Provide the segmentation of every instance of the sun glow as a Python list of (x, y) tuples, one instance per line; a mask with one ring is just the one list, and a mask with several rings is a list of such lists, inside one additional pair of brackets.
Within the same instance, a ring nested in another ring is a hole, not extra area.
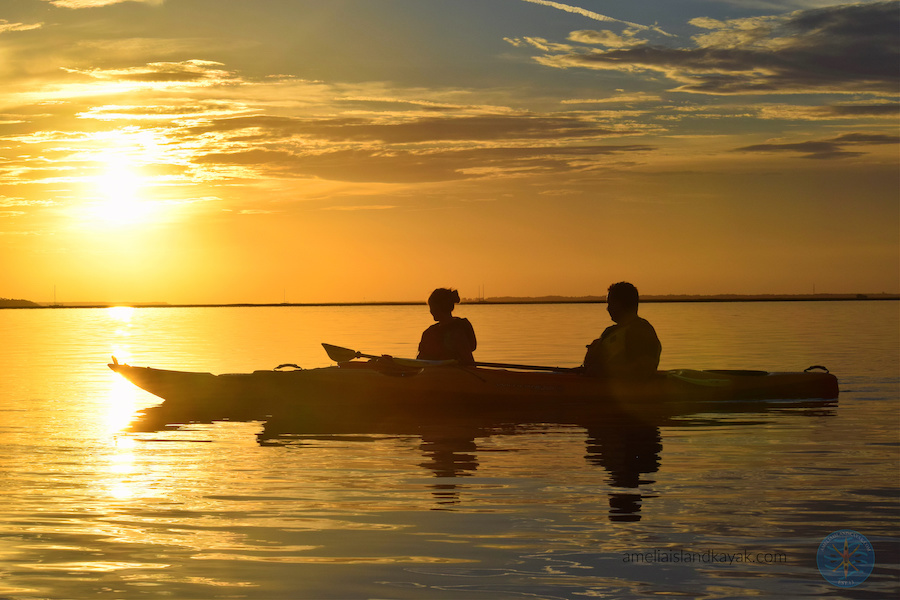
[(127, 159), (113, 159), (107, 162), (107, 167), (103, 174), (97, 177), (96, 182), (99, 199), (93, 208), (95, 216), (113, 225), (124, 225), (142, 222), (151, 216), (154, 211), (154, 204), (140, 197), (144, 183), (142, 176), (130, 165)]
[(90, 177), (91, 190), (87, 193), (90, 199), (89, 213), (92, 220), (115, 226), (139, 224), (157, 216), (161, 204), (148, 196), (155, 178), (146, 170), (166, 161), (163, 148), (157, 133), (133, 127), (124, 127), (113, 131), (99, 132), (89, 135), (92, 148), (84, 158), (99, 167)]

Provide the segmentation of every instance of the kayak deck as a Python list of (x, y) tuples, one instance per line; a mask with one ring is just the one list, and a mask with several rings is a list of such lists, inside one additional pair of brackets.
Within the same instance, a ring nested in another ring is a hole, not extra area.
[(218, 374), (167, 370), (121, 364), (115, 360), (109, 367), (139, 387), (163, 399), (165, 407), (223, 412), (238, 418), (264, 418), (289, 415), (301, 419), (384, 419), (393, 416), (414, 420), (471, 416), (518, 422), (579, 422), (619, 411), (647, 414), (684, 414), (713, 406), (725, 409), (751, 403), (777, 403), (804, 400), (832, 400), (838, 397), (837, 379), (828, 372), (783, 372), (716, 370), (682, 370), (660, 371), (655, 378), (642, 382), (605, 380), (568, 372), (527, 372), (503, 369), (454, 365), (414, 368), (383, 361), (352, 361), (333, 366), (313, 369), (267, 370), (235, 374)]

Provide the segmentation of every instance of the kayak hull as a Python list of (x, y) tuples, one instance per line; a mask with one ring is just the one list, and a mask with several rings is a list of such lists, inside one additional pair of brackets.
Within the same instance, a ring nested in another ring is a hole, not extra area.
[(275, 416), (306, 420), (454, 419), (476, 415), (496, 422), (581, 423), (617, 411), (639, 414), (671, 415), (713, 408), (738, 408), (748, 404), (832, 400), (838, 397), (837, 378), (826, 372), (779, 373), (760, 371), (662, 371), (653, 379), (640, 383), (597, 379), (569, 372), (530, 372), (478, 367), (446, 366), (417, 369), (382, 363), (354, 361), (324, 368), (262, 371), (240, 374), (217, 374), (166, 370), (115, 363), (108, 366), (139, 387), (163, 399), (165, 408), (220, 413), (235, 419), (267, 419)]

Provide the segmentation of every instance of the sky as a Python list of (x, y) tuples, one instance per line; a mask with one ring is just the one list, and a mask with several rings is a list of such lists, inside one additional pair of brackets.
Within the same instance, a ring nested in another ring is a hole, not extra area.
[(643, 294), (900, 293), (900, 98), (900, 4), (895, 1), (834, 2), (827, 0), (345, 0), (0, 0), (0, 297), (32, 300), (197, 303), (423, 301), (434, 287), (455, 287), (462, 296), (601, 296), (614, 281), (631, 280)]

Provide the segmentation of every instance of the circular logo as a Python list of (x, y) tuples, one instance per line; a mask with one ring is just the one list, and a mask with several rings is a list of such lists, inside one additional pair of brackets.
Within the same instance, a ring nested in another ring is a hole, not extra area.
[(874, 567), (875, 559), (874, 549), (866, 537), (855, 531), (847, 529), (834, 532), (825, 537), (818, 548), (817, 557), (817, 565), (824, 579), (833, 585), (844, 588), (854, 587), (862, 583), (871, 573)]

